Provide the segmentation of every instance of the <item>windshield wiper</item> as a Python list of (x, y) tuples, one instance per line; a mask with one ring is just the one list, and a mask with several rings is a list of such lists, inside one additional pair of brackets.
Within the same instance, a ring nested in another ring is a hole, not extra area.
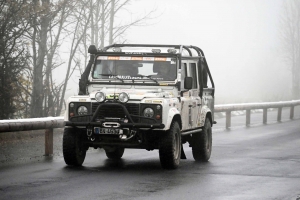
[(124, 80), (120, 78), (116, 75), (112, 74), (99, 74), (97, 75), (106, 76), (113, 76), (113, 78), (115, 78), (123, 82), (121, 83), (124, 83)]
[(158, 85), (158, 81), (152, 78), (152, 75), (139, 75), (136, 77), (144, 77), (148, 78), (153, 81), (157, 83)]

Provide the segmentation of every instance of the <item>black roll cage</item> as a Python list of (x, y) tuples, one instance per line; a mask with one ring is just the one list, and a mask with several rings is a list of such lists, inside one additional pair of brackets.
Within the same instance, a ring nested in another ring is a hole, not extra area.
[[(214, 97), (215, 87), (214, 82), (211, 75), (204, 53), (199, 47), (190, 45), (170, 45), (150, 44), (113, 44), (98, 50), (94, 45), (90, 45), (88, 52), (91, 54), (89, 62), (86, 68), (79, 81), (79, 95), (86, 95), (86, 88), (89, 82), (88, 79), (91, 69), (91, 68), (94, 63), (96, 59), (97, 55), (131, 55), (158, 56), (160, 57), (173, 55), (178, 57), (180, 64), (183, 58), (198, 57), (198, 68), (202, 66), (201, 61), (205, 62), (204, 63), (204, 67), (208, 75), (211, 82), (213, 91), (211, 92)], [(107, 51), (114, 48), (120, 48), (122, 47), (151, 47), (158, 48), (156, 47), (167, 48), (171, 48), (178, 49), (179, 53), (163, 53), (143, 52), (116, 52), (112, 51), (108, 52)], [(200, 91), (199, 96), (202, 97), (203, 91), (203, 73), (200, 68)], [(190, 57), (181, 55), (185, 49), (188, 53)], [(192, 50), (193, 51), (197, 52), (197, 56), (193, 56)], [(177, 86), (179, 88), (180, 84), (173, 84), (173, 86)], [(182, 65), (179, 65), (180, 70)], [(157, 83), (152, 85), (158, 85)], [(123, 82), (119, 84), (124, 84)]]

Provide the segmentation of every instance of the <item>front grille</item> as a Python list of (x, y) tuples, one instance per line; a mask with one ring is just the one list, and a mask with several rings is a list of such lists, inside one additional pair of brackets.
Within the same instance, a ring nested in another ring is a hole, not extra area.
[(83, 116), (79, 116), (71, 117), (70, 120), (72, 122), (89, 122), (91, 120), (91, 116), (87, 115)]
[[(127, 117), (124, 115), (126, 115), (122, 107), (118, 106), (109, 105), (109, 103), (105, 104), (107, 105), (101, 107), (97, 117), (100, 119), (109, 118), (123, 118)], [(126, 104), (123, 104), (127, 109), (130, 115), (139, 115), (139, 110), (140, 112), (139, 105), (140, 104), (135, 104), (130, 103)], [(100, 103), (92, 103), (92, 113), (96, 113), (95, 112)], [(135, 117), (132, 117), (133, 121), (136, 123), (140, 122), (139, 121), (139, 118)]]

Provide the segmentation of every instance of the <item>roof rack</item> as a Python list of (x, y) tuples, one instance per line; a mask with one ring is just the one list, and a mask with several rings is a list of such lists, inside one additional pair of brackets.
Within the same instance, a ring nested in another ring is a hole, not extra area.
[(192, 51), (193, 50), (197, 52), (198, 56), (203, 57), (204, 57), (204, 53), (203, 52), (199, 47), (190, 45), (172, 45), (154, 44), (114, 44), (107, 46), (100, 50), (105, 52), (110, 49), (119, 47), (152, 47), (157, 48), (155, 47), (171, 48), (178, 49), (180, 54), (182, 54), (183, 50), (186, 50), (189, 54), (189, 56), (193, 56)]

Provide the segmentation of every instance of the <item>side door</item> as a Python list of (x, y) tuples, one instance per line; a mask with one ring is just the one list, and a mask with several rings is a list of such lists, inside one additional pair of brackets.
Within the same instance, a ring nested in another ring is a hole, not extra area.
[(190, 121), (189, 117), (190, 113), (190, 107), (189, 107), (191, 103), (190, 91), (186, 91), (184, 88), (184, 80), (188, 75), (188, 64), (186, 61), (182, 61), (181, 66), (181, 91), (183, 91), (180, 98), (181, 100), (181, 111), (182, 126), (182, 130), (186, 130), (190, 128)]
[[(181, 98), (181, 111), (183, 130), (192, 129), (198, 127), (197, 120), (200, 109), (201, 104), (201, 100), (199, 96), (199, 85), (197, 77), (198, 72), (197, 69), (197, 62), (195, 61), (186, 60), (182, 62), (181, 69), (181, 90), (184, 91)], [(192, 89), (185, 91), (184, 86), (184, 78), (186, 77), (192, 77), (193, 79), (193, 85)]]
[[(199, 95), (201, 98), (201, 109), (205, 109), (210, 110), (212, 118), (212, 121), (214, 121), (214, 84), (210, 74), (209, 69), (207, 65), (207, 63), (202, 60), (199, 62), (198, 62), (200, 66), (198, 68), (198, 75), (199, 87), (202, 87), (202, 94), (200, 91)], [(197, 123), (204, 125), (203, 118), (206, 116), (202, 116), (202, 120), (201, 122), (201, 118), (198, 118)]]
[(199, 85), (198, 76), (197, 78), (198, 72), (197, 62), (196, 60), (194, 61), (189, 61), (188, 66), (188, 75), (193, 78), (193, 86), (190, 92), (191, 92), (191, 100), (189, 108), (190, 108), (190, 117), (189, 115), (190, 121), (190, 128), (196, 128), (200, 125), (196, 122), (198, 121), (199, 114), (201, 110), (201, 99), (199, 95)]

